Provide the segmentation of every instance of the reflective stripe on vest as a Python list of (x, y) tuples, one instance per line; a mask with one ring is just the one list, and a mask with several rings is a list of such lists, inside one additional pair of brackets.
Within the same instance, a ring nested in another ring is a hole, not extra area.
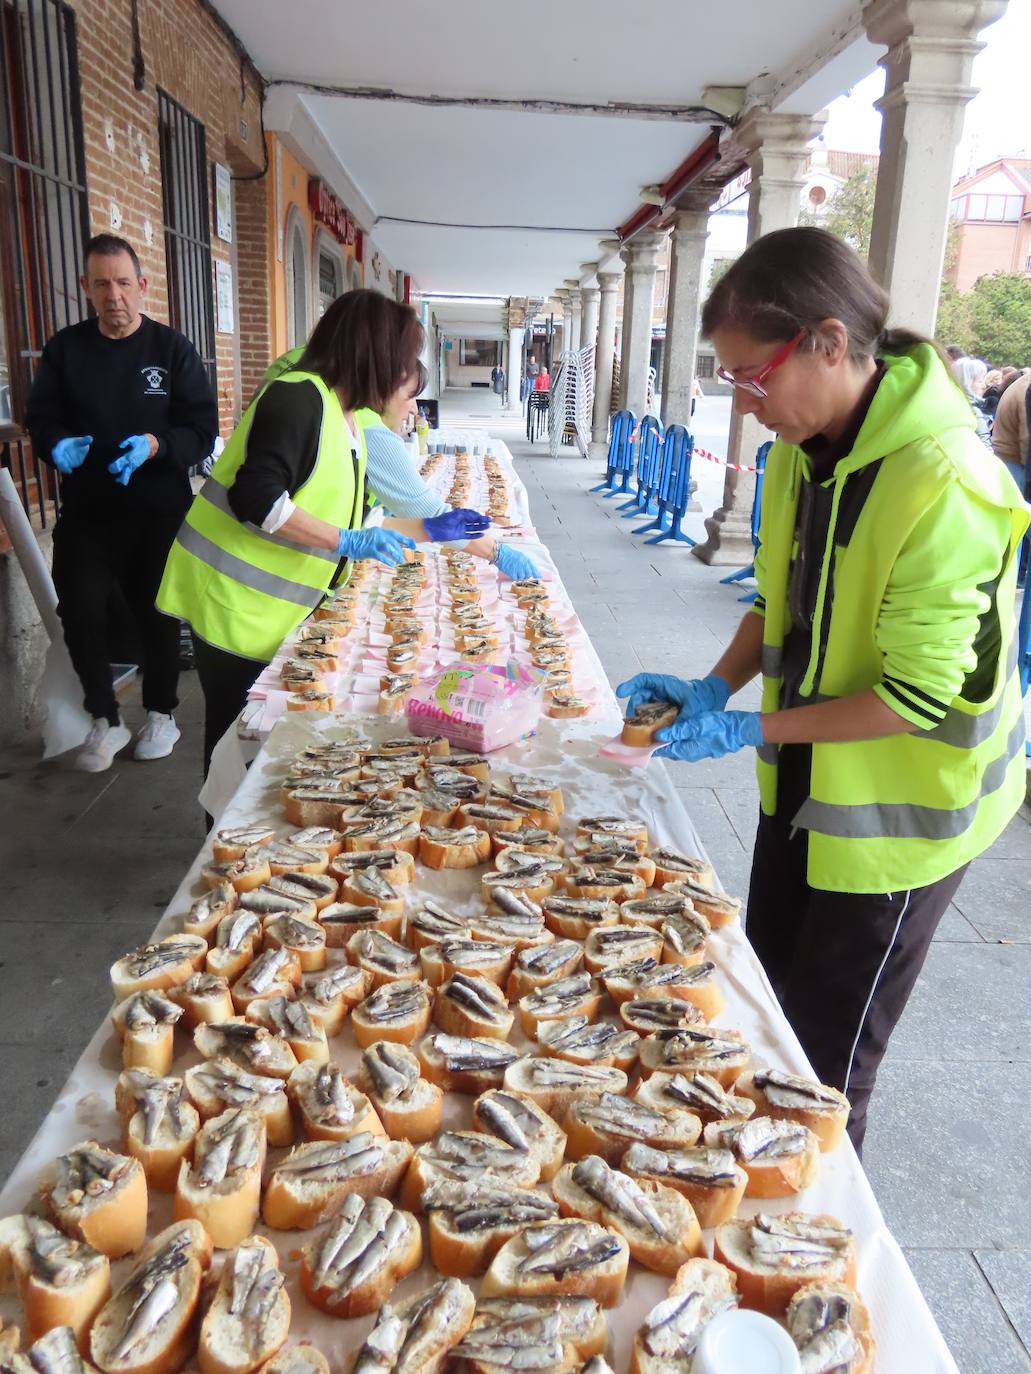
[[(255, 536), (270, 543), (328, 561), (335, 565), (340, 561), (335, 551), (308, 545), (273, 532), (264, 531), (261, 527), (249, 521), (241, 521), (242, 526)], [(205, 482), (198, 495), (223, 513), (237, 519), (229, 500), (228, 489), (220, 483), (209, 477)]]
[(201, 562), (216, 571), (224, 574), (246, 587), (310, 609), (321, 603), (325, 595), (325, 588), (313, 588), (260, 569), (222, 548), (185, 521), (177, 536), (176, 542)]
[(777, 678), (781, 675), (783, 655), (783, 647), (781, 646), (763, 643), (761, 649), (761, 656), (760, 669), (762, 676), (769, 678)]
[(853, 805), (829, 803), (808, 798), (793, 819), (794, 826), (845, 839), (870, 839), (891, 838), (949, 840), (961, 836), (974, 821), (980, 802), (1004, 784), (1009, 766), (1016, 757), (1024, 753), (1026, 728), (1022, 713), (1011, 728), (1004, 751), (985, 768), (977, 795), (965, 806), (953, 810), (903, 803), (868, 803)]

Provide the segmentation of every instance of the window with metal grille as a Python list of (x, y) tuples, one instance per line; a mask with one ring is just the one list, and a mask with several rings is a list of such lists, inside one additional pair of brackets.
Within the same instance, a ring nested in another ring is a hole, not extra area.
[(213, 390), (216, 386), (215, 338), (205, 127), (165, 92), (158, 89), (158, 108), (169, 310), (171, 325), (191, 340), (203, 360)]
[(34, 369), (47, 339), (59, 330), (86, 317), (88, 307), (79, 287), (83, 247), (89, 232), (74, 12), (63, 0), (0, 0), (0, 463), (11, 469), (24, 503), (38, 525), (47, 526), (57, 494), (56, 474), (36, 459), (21, 425)]
[(714, 378), (715, 374), (715, 360), (713, 354), (703, 354), (699, 353), (697, 357), (696, 364), (696, 375), (699, 380), (710, 380)]

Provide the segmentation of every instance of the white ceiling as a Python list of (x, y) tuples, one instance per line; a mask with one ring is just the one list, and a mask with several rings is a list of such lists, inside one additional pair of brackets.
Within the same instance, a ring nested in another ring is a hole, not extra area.
[[(731, 31), (725, 8), (693, 0), (566, 0), (550, 7), (465, 0), (431, 5), (422, 0), (348, 0), (215, 0), (215, 7), (234, 29), (266, 79), (424, 96), (676, 107), (702, 103), (705, 87), (757, 83), (775, 107), (816, 110), (874, 67), (877, 54), (858, 29), (856, 0), (736, 0)], [(638, 208), (640, 187), (665, 180), (708, 133), (708, 125), (675, 119), (559, 113), (351, 98), (273, 86), (270, 127), (290, 130), (284, 102), (299, 102), (376, 218), (370, 228), (383, 253), (427, 291), (543, 295), (598, 256), (598, 243)], [(501, 230), (392, 223), (389, 217), (464, 225), (502, 225)], [(333, 168), (315, 167), (333, 183)]]

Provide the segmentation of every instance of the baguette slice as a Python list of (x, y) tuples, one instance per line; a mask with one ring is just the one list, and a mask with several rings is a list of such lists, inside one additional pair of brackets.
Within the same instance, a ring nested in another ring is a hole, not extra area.
[(320, 922), (286, 913), (280, 913), (265, 920), (262, 929), (262, 938), (265, 951), (284, 948), (298, 960), (302, 973), (319, 971), (327, 965), (327, 932)]
[(88, 1350), (88, 1331), (95, 1317), (110, 1296), (110, 1260), (83, 1241), (70, 1239), (47, 1220), (30, 1215), (14, 1215), (0, 1220), (0, 1289), (15, 1283), (21, 1303), (28, 1341), (33, 1342), (55, 1327), (69, 1328), (80, 1350)]
[(478, 1299), (472, 1327), (454, 1353), (463, 1356), (470, 1374), (499, 1374), (519, 1368), (534, 1374), (571, 1374), (606, 1348), (608, 1337), (607, 1323), (599, 1304), (589, 1297), (571, 1296), (533, 1297), (483, 1297)]
[(619, 1002), (620, 1018), (626, 1026), (643, 1036), (663, 1030), (697, 1027), (705, 1024), (705, 1018), (697, 1006), (692, 1002), (676, 996), (661, 996), (647, 997), (641, 996)]
[(159, 1075), (168, 1074), (172, 1064), (174, 1048), (174, 1027), (183, 1014), (183, 1007), (160, 992), (149, 990), (135, 993), (116, 1005), (111, 1017), (113, 1026), (122, 1043), (122, 1063), (125, 1068), (139, 1067), (149, 1069)]
[(743, 1034), (739, 1031), (705, 1027), (656, 1032), (642, 1042), (639, 1059), (641, 1076), (646, 1079), (655, 1071), (674, 1071), (687, 1075), (701, 1071), (715, 1078), (724, 1088), (729, 1088), (746, 1068), (751, 1052)]
[(677, 1190), (650, 1180), (639, 1182), (611, 1167), (597, 1155), (590, 1155), (576, 1163), (564, 1165), (554, 1180), (552, 1188), (562, 1214), (600, 1223), (625, 1237), (632, 1257), (644, 1267), (658, 1273), (673, 1275), (686, 1260), (703, 1255), (701, 1228), (690, 1201)]
[(379, 930), (395, 940), (399, 939), (403, 921), (402, 915), (395, 911), (387, 911), (376, 906), (347, 902), (334, 902), (318, 912), (318, 920), (325, 933), (327, 948), (341, 948), (346, 946), (351, 937), (365, 930)]
[(442, 1274), (465, 1279), (485, 1273), (500, 1248), (528, 1224), (558, 1217), (558, 1205), (551, 1197), (532, 1189), (520, 1188), (488, 1177), (474, 1183), (442, 1179), (430, 1185), (422, 1194), (422, 1209), (428, 1216), (428, 1236), (432, 1263)]
[(198, 935), (173, 935), (155, 944), (143, 945), (119, 959), (111, 966), (110, 975), (115, 999), (121, 1001), (136, 992), (167, 989), (184, 982), (193, 974), (202, 968), (208, 947), (206, 939)]
[(118, 1258), (139, 1249), (145, 1241), (148, 1194), (144, 1172), (139, 1160), (103, 1148), (94, 1141), (84, 1141), (55, 1159), (41, 1175), (39, 1187), (43, 1203), (53, 1220), (65, 1233), (78, 1239), (110, 1258)]
[(324, 1354), (306, 1341), (299, 1344), (281, 1349), (261, 1367), (261, 1374), (331, 1374), (329, 1363)]
[(405, 943), (417, 953), (428, 946), (439, 944), (443, 939), (456, 936), (471, 939), (472, 917), (454, 915), (433, 899), (427, 899), (419, 909), (406, 915), (403, 938)]
[(819, 1140), (807, 1127), (792, 1121), (776, 1121), (768, 1117), (755, 1116), (745, 1122), (713, 1123), (705, 1127), (704, 1138), (707, 1145), (730, 1149), (748, 1176), (746, 1196), (768, 1198), (791, 1196), (814, 1182), (819, 1170)]
[(299, 1001), (304, 1005), (311, 1019), (321, 1026), (329, 1037), (337, 1036), (342, 1029), (348, 1012), (366, 997), (372, 985), (372, 974), (354, 965), (343, 964), (322, 971), (302, 976)]
[[(663, 939), (662, 963), (691, 967), (703, 961), (707, 953), (707, 944), (712, 929), (706, 917), (692, 908), (688, 902), (689, 911), (667, 917), (662, 923), (660, 929)], [(662, 897), (669, 895), (663, 892)]]
[(239, 976), (256, 955), (259, 949), (262, 931), (261, 920), (256, 913), (238, 907), (220, 921), (215, 934), (215, 940), (205, 959), (205, 972), (231, 980)]
[(201, 1023), (224, 1021), (234, 1016), (234, 1008), (226, 979), (205, 972), (193, 973), (184, 983), (168, 990), (166, 996), (183, 1008), (185, 1024), (193, 1030)]
[(714, 1015), (713, 1008), (722, 1009), (722, 998), (713, 982), (714, 963), (698, 961), (688, 967), (674, 962), (659, 962), (652, 954), (639, 959), (604, 970), (602, 975), (606, 990), (618, 1005), (631, 998), (648, 997), (677, 998), (694, 1003), (702, 1014), (702, 1019), (710, 1019)]
[(736, 1275), (723, 1265), (706, 1258), (693, 1258), (678, 1271), (668, 1296), (653, 1307), (635, 1336), (629, 1374), (689, 1374), (694, 1364), (694, 1352), (703, 1328), (716, 1316), (737, 1306)]
[(227, 1058), (218, 1058), (190, 1067), (183, 1076), (187, 1093), (203, 1120), (210, 1120), (232, 1106), (253, 1106), (265, 1124), (268, 1143), (274, 1147), (289, 1145), (294, 1141), (294, 1127), (283, 1079), (248, 1072)]
[(702, 1229), (708, 1229), (732, 1218), (736, 1213), (748, 1182), (748, 1175), (736, 1164), (732, 1151), (711, 1147), (688, 1147), (681, 1149), (658, 1150), (636, 1141), (623, 1155), (620, 1168), (632, 1178), (665, 1184), (681, 1193), (691, 1203)]
[(425, 824), (419, 839), (419, 856), (423, 864), (433, 869), (456, 868), (470, 868), (488, 862), (491, 852), (491, 838), (488, 832), (471, 826), (460, 829), (449, 829)]
[[(541, 908), (522, 895), (509, 895), (498, 893), (502, 903), (483, 915), (472, 917), (470, 929), (474, 939), (510, 946), (518, 959), (520, 953), (532, 952), (542, 947), (549, 947), (555, 943), (554, 934), (546, 927)], [(511, 984), (513, 975), (508, 978)]]
[(194, 1033), (194, 1044), (200, 1054), (207, 1059), (226, 1058), (248, 1072), (286, 1080), (297, 1066), (298, 1059), (292, 1048), (282, 1036), (274, 1034), (267, 1025), (257, 1023), (254, 1019), (235, 1016), (223, 1022), (201, 1024)]
[(655, 878), (653, 884), (655, 888), (662, 890), (667, 884), (688, 879), (713, 891), (714, 874), (711, 864), (702, 859), (684, 854), (666, 847), (660, 847), (653, 850), (651, 856), (655, 864)]
[(303, 1002), (278, 995), (267, 998), (259, 998), (249, 1003), (246, 1018), (271, 1031), (285, 1042), (298, 1062), (326, 1063), (330, 1057), (325, 1029), (309, 1013)]
[[(681, 916), (692, 911), (692, 905), (687, 899), (676, 895), (653, 891), (641, 898), (631, 900), (622, 904), (620, 918), (623, 923), (648, 926), (653, 929), (659, 929), (666, 920)], [(636, 854), (636, 849), (631, 849), (632, 854)]]
[(545, 922), (559, 940), (584, 941), (594, 930), (616, 925), (620, 920), (620, 905), (607, 898), (583, 897), (572, 897), (566, 894), (550, 896), (542, 904)]
[(424, 946), (419, 953), (423, 975), (432, 987), (437, 987), (457, 971), (489, 979), (504, 988), (512, 966), (514, 952), (511, 946), (500, 943), (461, 937), (448, 937), (436, 944)]
[(496, 1136), (514, 1149), (527, 1151), (539, 1165), (541, 1181), (550, 1181), (562, 1165), (566, 1143), (566, 1134), (551, 1117), (530, 1097), (503, 1089), (491, 1089), (477, 1098), (473, 1105), (473, 1124), (476, 1129)]
[(791, 1212), (774, 1217), (761, 1213), (751, 1219), (733, 1219), (716, 1228), (714, 1239), (714, 1257), (736, 1274), (742, 1305), (782, 1318), (796, 1292), (808, 1283), (830, 1281), (855, 1287), (856, 1255), (852, 1232), (832, 1215)]
[[(312, 919), (312, 914), (307, 908), (313, 906), (316, 912), (335, 900), (338, 894), (338, 882), (328, 873), (314, 873), (306, 871), (291, 870), (273, 876), (263, 890), (280, 899), (285, 898), (302, 905), (292, 913), (300, 918)], [(248, 906), (248, 902), (241, 900), (241, 905)]]
[(420, 958), (406, 947), (379, 930), (364, 930), (347, 940), (347, 955), (350, 962), (367, 971), (371, 976), (373, 990), (392, 981), (410, 981), (420, 976)]
[(238, 903), (238, 894), (230, 882), (223, 882), (206, 891), (203, 896), (193, 902), (188, 913), (183, 917), (183, 934), (194, 935), (210, 940), (220, 921), (234, 910)]
[(850, 1107), (847, 1097), (836, 1089), (805, 1078), (778, 1070), (758, 1070), (743, 1074), (734, 1084), (735, 1093), (754, 1102), (759, 1113), (775, 1120), (792, 1121), (805, 1126), (818, 1137), (820, 1151), (832, 1151), (841, 1143), (847, 1123)]
[(426, 1374), (439, 1374), (454, 1347), (466, 1333), (472, 1320), (475, 1308), (475, 1298), (468, 1286), (453, 1278), (446, 1278), (399, 1304), (388, 1303), (381, 1309), (375, 1325), (358, 1352), (352, 1367), (352, 1374)]
[(343, 837), (333, 827), (308, 826), (295, 831), (288, 836), (288, 843), (304, 849), (315, 850), (324, 854), (330, 861), (343, 851)]
[(505, 1072), (503, 1083), (505, 1090), (528, 1096), (554, 1119), (563, 1122), (572, 1105), (579, 1100), (592, 1100), (607, 1092), (617, 1095), (626, 1094), (628, 1086), (628, 1074), (616, 1068), (592, 1065), (575, 1065), (552, 1057), (540, 1056), (516, 1060)]
[(632, 1070), (637, 1058), (640, 1038), (634, 1031), (602, 1021), (593, 1023), (583, 1014), (561, 1019), (546, 1020), (538, 1029), (538, 1041), (541, 1052), (578, 1065), (591, 1064), (617, 1067), (625, 1071)]
[(484, 1277), (480, 1290), (483, 1297), (497, 1296), (570, 1294), (592, 1297), (604, 1307), (613, 1307), (620, 1301), (629, 1263), (629, 1246), (624, 1237), (594, 1222), (571, 1218), (529, 1226), (502, 1247)]
[(338, 1211), (345, 1199), (353, 1195), (361, 1199), (390, 1194), (395, 1190), (412, 1156), (412, 1147), (407, 1141), (391, 1141), (365, 1132), (339, 1142), (313, 1142), (299, 1145), (273, 1170), (265, 1190), (262, 1214), (267, 1225), (278, 1230), (307, 1229), (324, 1221)]
[(301, 976), (301, 965), (297, 956), (284, 946), (267, 950), (250, 964), (231, 986), (231, 994), (238, 1013), (244, 1014), (251, 1002), (259, 998), (277, 995), (292, 996)]
[(250, 1107), (236, 1107), (207, 1122), (196, 1139), (193, 1166), (183, 1160), (176, 1188), (174, 1209), (176, 1220), (195, 1219), (203, 1225), (216, 1248), (229, 1249), (240, 1244), (252, 1231), (258, 1216), (261, 1192), (261, 1177), (266, 1151), (266, 1132), (261, 1117)]
[(264, 852), (265, 846), (259, 845), (247, 851), (238, 859), (226, 861), (210, 861), (201, 868), (201, 878), (209, 888), (215, 888), (228, 881), (240, 895), (268, 881), (271, 875), (268, 857)]
[(549, 931), (552, 937), (550, 941), (522, 949), (517, 953), (508, 982), (508, 992), (511, 999), (522, 998), (537, 990), (569, 977), (578, 971), (582, 962), (582, 947), (579, 942), (569, 939), (555, 939), (553, 933)]
[(500, 1086), (509, 1067), (522, 1057), (519, 1050), (503, 1041), (485, 1037), (459, 1037), (440, 1032), (425, 1037), (419, 1044), (418, 1053), (424, 1076), (441, 1086), (444, 1090), (477, 1095), (492, 1087)]
[(664, 891), (678, 894), (691, 900), (695, 909), (705, 917), (713, 929), (721, 928), (739, 921), (741, 901), (715, 892), (707, 886), (688, 878), (684, 878), (665, 885)]
[(90, 1347), (93, 1363), (106, 1374), (171, 1374), (187, 1361), (196, 1340), (195, 1322), (204, 1274), (211, 1262), (211, 1241), (200, 1222), (189, 1220), (175, 1223), (159, 1233), (143, 1252), (123, 1285), (99, 1313), (90, 1333)]
[(623, 744), (636, 748), (645, 748), (653, 746), (656, 742), (655, 736), (658, 730), (674, 723), (679, 713), (679, 707), (666, 701), (656, 700), (641, 703), (632, 715), (627, 716), (622, 727), (621, 740)]
[(474, 1132), (445, 1131), (432, 1141), (420, 1146), (415, 1152), (401, 1188), (401, 1204), (416, 1213), (422, 1209), (422, 1199), (427, 1189), (437, 1182), (455, 1182), (471, 1186), (485, 1180), (514, 1187), (531, 1188), (539, 1181), (540, 1164), (528, 1151), (516, 1149), (491, 1136)]
[(755, 1104), (751, 1100), (724, 1089), (717, 1079), (700, 1072), (687, 1075), (669, 1071), (655, 1073), (640, 1083), (635, 1093), (636, 1100), (658, 1112), (685, 1108), (698, 1116), (705, 1126), (714, 1121), (745, 1121), (755, 1113)]
[(443, 1092), (438, 1086), (421, 1077), (419, 1061), (408, 1047), (381, 1039), (363, 1051), (358, 1072), (358, 1085), (368, 1096), (387, 1134), (394, 1139), (406, 1139), (418, 1145), (435, 1137), (440, 1126), (443, 1104)]
[(243, 858), (247, 850), (254, 846), (270, 844), (276, 837), (275, 828), (266, 825), (252, 824), (252, 825), (220, 829), (215, 832), (212, 841), (212, 855), (216, 862), (232, 861)]
[(621, 923), (594, 930), (588, 935), (584, 947), (584, 962), (590, 973), (603, 975), (614, 972), (618, 966), (635, 964), (648, 959), (660, 960), (662, 950), (662, 936), (647, 927), (629, 925)]
[(408, 1046), (425, 1033), (429, 1025), (431, 1010), (431, 998), (426, 983), (412, 980), (400, 980), (382, 984), (352, 1011), (351, 1023), (358, 1048), (366, 1048), (381, 1039)]
[(250, 1374), (277, 1352), (286, 1340), (291, 1320), (291, 1305), (275, 1247), (263, 1237), (251, 1235), (226, 1257), (218, 1289), (201, 1325), (197, 1359), (203, 1374)]
[(521, 1028), (528, 1037), (536, 1039), (541, 1028), (552, 1021), (580, 1015), (592, 1022), (597, 1018), (601, 1003), (602, 990), (599, 982), (586, 971), (573, 973), (553, 982), (539, 986), (519, 999), (518, 1009)]
[(405, 850), (387, 847), (345, 852), (337, 857), (330, 866), (329, 873), (341, 883), (346, 883), (357, 873), (375, 870), (389, 883), (396, 888), (410, 885), (415, 877), (415, 862), (413, 856)]
[(876, 1346), (870, 1330), (869, 1314), (859, 1295), (845, 1284), (833, 1282), (812, 1282), (804, 1285), (795, 1294), (788, 1306), (786, 1320), (789, 1332), (798, 1348), (804, 1368), (822, 1363), (827, 1368), (827, 1360), (833, 1357), (836, 1374), (869, 1374)]
[(422, 1236), (417, 1220), (409, 1213), (395, 1209), (392, 1203), (380, 1195), (366, 1200), (351, 1193), (327, 1231), (303, 1248), (301, 1253), (300, 1274), (302, 1288), (310, 1303), (331, 1315), (346, 1318), (361, 1317), (379, 1309), (398, 1281), (419, 1265), (422, 1258)]
[(196, 1110), (184, 1097), (184, 1082), (179, 1077), (159, 1077), (146, 1070), (125, 1070), (116, 1084), (115, 1099), (123, 1124), (123, 1148), (142, 1165), (150, 1191), (168, 1193), (174, 1192), (181, 1162), (192, 1158), (195, 1139), (200, 1128), (200, 1117)]
[(489, 979), (456, 971), (438, 988), (434, 1000), (433, 1021), (442, 1031), (455, 1036), (481, 1036), (491, 1039), (506, 1040), (512, 1028), (515, 1017), (498, 985)]
[(68, 1324), (53, 1327), (34, 1341), (33, 1345), (23, 1353), (19, 1353), (20, 1335), (18, 1328), (8, 1326), (0, 1328), (0, 1362), (5, 1374), (43, 1374), (47, 1371), (61, 1370), (61, 1374), (97, 1374), (94, 1366), (88, 1362), (77, 1344), (75, 1331)]
[(287, 1091), (306, 1137), (310, 1140), (344, 1140), (362, 1132), (378, 1135), (384, 1134), (383, 1125), (366, 1096), (351, 1085), (342, 1074), (337, 1064), (308, 1061), (299, 1065), (288, 1081)]
[(607, 1163), (616, 1164), (632, 1141), (639, 1140), (662, 1148), (678, 1148), (694, 1145), (701, 1132), (701, 1123), (695, 1115), (686, 1111), (656, 1112), (634, 1101), (605, 1091), (597, 1098), (574, 1102), (563, 1124), (567, 1134), (566, 1158), (575, 1161), (591, 1154), (600, 1155)]

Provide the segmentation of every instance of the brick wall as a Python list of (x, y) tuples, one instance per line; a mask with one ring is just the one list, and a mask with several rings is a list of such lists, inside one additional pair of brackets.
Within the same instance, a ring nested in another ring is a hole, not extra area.
[[(265, 252), (267, 179), (234, 182), (234, 244), (225, 243), (215, 235), (211, 163), (227, 164), (235, 175), (245, 176), (262, 168), (258, 77), (201, 0), (141, 0), (138, 7), (145, 76), (143, 91), (133, 89), (133, 38), (130, 0), (71, 0), (76, 11), (87, 180), (92, 232), (119, 232), (136, 246), (148, 283), (146, 310), (156, 319), (168, 322), (160, 153), (158, 138), (157, 87), (162, 88), (205, 126), (208, 194), (213, 260), (232, 264), (238, 294), (234, 335), (216, 333), (216, 359), (221, 429), (227, 435), (239, 414), (251, 374), (239, 341), (268, 353), (268, 266)], [(260, 253), (255, 250), (254, 232), (262, 236)]]

